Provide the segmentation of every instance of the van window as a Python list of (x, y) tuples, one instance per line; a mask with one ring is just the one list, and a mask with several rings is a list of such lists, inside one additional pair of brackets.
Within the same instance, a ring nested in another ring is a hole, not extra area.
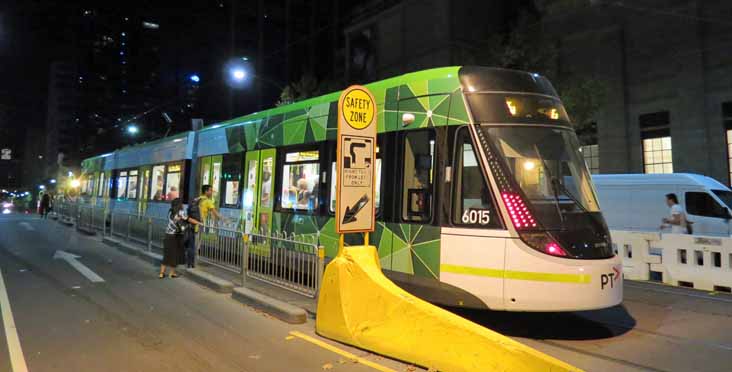
[(728, 208), (732, 208), (732, 193), (731, 191), (719, 190), (712, 190), (712, 191)]
[(686, 192), (685, 195), (686, 210), (689, 214), (707, 217), (723, 218), (727, 216), (726, 208), (722, 206), (707, 193), (705, 192)]

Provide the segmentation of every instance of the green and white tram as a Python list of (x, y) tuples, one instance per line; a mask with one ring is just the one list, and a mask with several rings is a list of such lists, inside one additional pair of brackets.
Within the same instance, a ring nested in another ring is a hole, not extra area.
[[(371, 243), (377, 246), (383, 271), (398, 284), (422, 298), (445, 305), (515, 311), (568, 311), (607, 308), (622, 301), (622, 265), (611, 246), (609, 234), (567, 113), (549, 81), (540, 75), (512, 70), (478, 67), (446, 67), (411, 73), (365, 85), (375, 94), (378, 106), (377, 197), (377, 231), (371, 235)], [(317, 236), (330, 258), (337, 254), (338, 238), (334, 227), (336, 106), (340, 91), (242, 117), (154, 143), (127, 148), (83, 162), (88, 179), (85, 188), (92, 203), (107, 203), (110, 210), (133, 210), (150, 215), (162, 215), (172, 191), (190, 201), (202, 184), (213, 185), (217, 202), (224, 213), (239, 220), (242, 229)], [(359, 236), (348, 236), (352, 243), (361, 243)], [(130, 186), (131, 174), (138, 175)]]

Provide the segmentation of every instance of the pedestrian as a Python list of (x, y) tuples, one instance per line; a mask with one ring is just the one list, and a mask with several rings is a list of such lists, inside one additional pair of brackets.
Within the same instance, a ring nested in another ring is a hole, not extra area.
[(43, 193), (40, 204), (40, 213), (42, 218), (47, 218), (47, 216), (51, 207), (51, 199), (49, 194), (47, 193)]
[(670, 209), (670, 217), (661, 219), (663, 223), (660, 228), (662, 229), (670, 225), (671, 229), (671, 233), (678, 234), (692, 234), (691, 222), (687, 219), (686, 213), (678, 202), (677, 196), (673, 193), (665, 194), (666, 198), (666, 203)]
[[(201, 188), (201, 195), (190, 202), (188, 209), (188, 216), (199, 221), (205, 226), (209, 224), (209, 213), (215, 220), (225, 220), (216, 209), (213, 197), (213, 188), (209, 185), (203, 185)], [(197, 237), (201, 232), (200, 227), (197, 225), (187, 233), (185, 240), (185, 247), (186, 263), (188, 268), (195, 268), (196, 245)]]
[(201, 222), (188, 216), (184, 210), (182, 201), (179, 197), (171, 201), (171, 206), (168, 215), (168, 221), (164, 243), (163, 258), (159, 274), (160, 279), (165, 278), (166, 267), (170, 268), (169, 278), (175, 278), (179, 275), (176, 274), (176, 266), (184, 261), (184, 234), (191, 224), (196, 225)]

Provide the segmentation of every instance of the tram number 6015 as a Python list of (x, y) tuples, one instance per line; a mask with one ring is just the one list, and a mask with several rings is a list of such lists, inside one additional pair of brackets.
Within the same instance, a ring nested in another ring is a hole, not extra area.
[(482, 210), (470, 209), (463, 212), (462, 219), (463, 224), (475, 224), (486, 225), (490, 223), (490, 210)]

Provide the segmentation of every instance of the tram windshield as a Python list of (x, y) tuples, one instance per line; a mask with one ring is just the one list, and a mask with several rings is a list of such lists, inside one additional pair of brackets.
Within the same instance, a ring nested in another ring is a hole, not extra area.
[(599, 206), (591, 182), (590, 175), (579, 152), (579, 145), (575, 135), (568, 129), (538, 126), (497, 126), (483, 125), (482, 130), (493, 143), (494, 147), (502, 156), (517, 186), (520, 187), (544, 228), (552, 230), (567, 230), (576, 227), (579, 215), (599, 214)]

